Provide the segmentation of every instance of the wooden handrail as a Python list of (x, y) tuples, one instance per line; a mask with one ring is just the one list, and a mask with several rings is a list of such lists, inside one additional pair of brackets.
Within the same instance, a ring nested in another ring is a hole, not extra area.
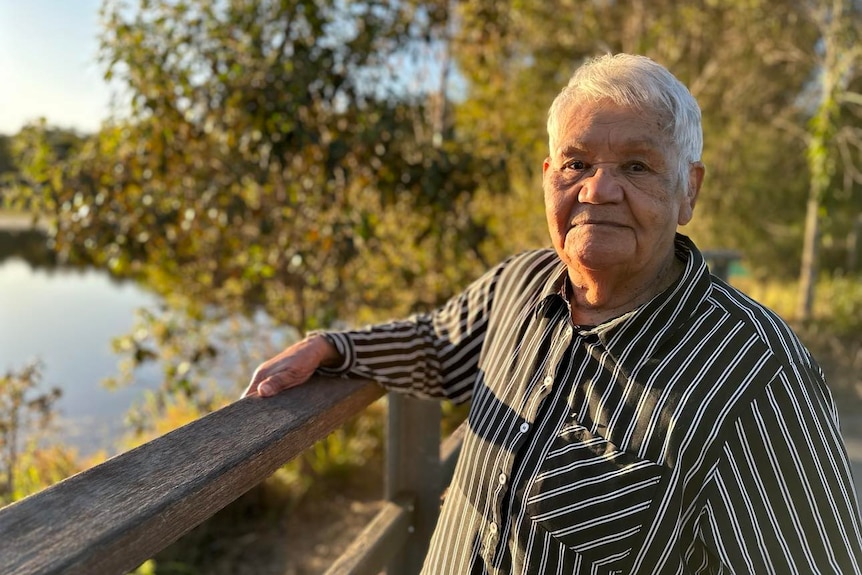
[(322, 379), (288, 391), (270, 400), (248, 397), (0, 510), (0, 562), (3, 574), (28, 575), (120, 574), (130, 571), (221, 509), (384, 394), (382, 389), (369, 381)]

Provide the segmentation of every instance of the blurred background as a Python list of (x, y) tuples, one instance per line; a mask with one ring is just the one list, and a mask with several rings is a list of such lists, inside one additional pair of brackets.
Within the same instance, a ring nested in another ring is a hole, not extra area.
[[(732, 252), (729, 281), (790, 320), (822, 365), (847, 420), (862, 412), (862, 261), (862, 5), (849, 0), (630, 1), (596, 0), (105, 0), (0, 0), (0, 503), (10, 502), (236, 399), (258, 363), (311, 328), (359, 325), (434, 307), (510, 253), (547, 245), (540, 171), (547, 147), (545, 120), (550, 102), (583, 58), (610, 52), (634, 52), (655, 58), (689, 86), (703, 108), (707, 177), (688, 233), (702, 249)], [(162, 573), (316, 573), (333, 547), (297, 535), (290, 558), (278, 550), (260, 554), (260, 542), (290, 529), (298, 517), (333, 523), (325, 508), (333, 490), (351, 495), (352, 517), (373, 509), (382, 436), (379, 405), (141, 569)]]

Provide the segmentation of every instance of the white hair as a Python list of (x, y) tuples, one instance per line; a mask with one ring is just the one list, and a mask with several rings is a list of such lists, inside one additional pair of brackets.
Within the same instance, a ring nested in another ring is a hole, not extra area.
[(676, 149), (679, 160), (680, 184), (687, 187), (690, 163), (701, 161), (703, 142), (700, 107), (688, 89), (664, 67), (647, 57), (627, 54), (616, 54), (603, 56), (589, 60), (577, 69), (567, 85), (557, 96), (549, 109), (547, 126), (550, 151), (554, 153), (560, 133), (560, 123), (575, 106), (589, 102), (609, 100), (616, 104), (656, 115), (664, 131)]

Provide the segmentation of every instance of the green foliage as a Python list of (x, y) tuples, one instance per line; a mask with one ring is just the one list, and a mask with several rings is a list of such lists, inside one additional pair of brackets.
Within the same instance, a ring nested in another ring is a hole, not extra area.
[(188, 299), (247, 313), (262, 306), (271, 317), (304, 330), (319, 327), (390, 298), (369, 269), (382, 270), (412, 296), (404, 305), (437, 303), (450, 279), (462, 282), (477, 274), (477, 244), (483, 239), (484, 225), (470, 214), (470, 198), (480, 179), (494, 175), (472, 154), (469, 141), (434, 139), (423, 103), (395, 95), (410, 80), (388, 66), (393, 53), (422, 40), (412, 21), (417, 9), (405, 3), (260, 2), (142, 2), (136, 7), (106, 3), (102, 49), (109, 75), (129, 95), (131, 116), (102, 130), (69, 162), (44, 161), (36, 154), (27, 165), (27, 178), (49, 189), (41, 204), (57, 218), (56, 247), (67, 259), (105, 265), (118, 274), (142, 276), (165, 292), (182, 292)]
[(862, 58), (862, 38), (858, 32), (862, 23), (862, 8), (857, 3), (837, 0), (831, 3), (815, 4), (810, 9), (811, 18), (819, 26), (820, 38), (818, 53), (818, 75), (815, 110), (808, 127), (808, 147), (809, 189), (801, 270), (798, 315), (803, 322), (811, 319), (815, 286), (821, 262), (822, 227), (829, 209), (841, 195), (833, 191), (840, 152), (843, 160), (845, 190), (849, 182), (862, 183), (862, 179), (856, 158), (852, 158), (847, 146), (848, 139), (858, 150), (862, 144), (862, 127), (842, 128), (839, 123), (842, 102), (858, 106), (862, 101), (858, 94), (849, 92), (847, 88), (853, 79), (861, 76), (858, 71)]
[[(216, 321), (167, 306), (163, 306), (160, 310), (139, 309), (137, 313), (132, 331), (113, 340), (112, 345), (114, 352), (122, 358), (119, 375), (105, 380), (103, 384), (110, 389), (129, 384), (135, 380), (137, 369), (149, 362), (157, 361), (161, 366), (161, 389), (170, 395), (195, 400), (200, 407), (208, 411), (217, 403), (217, 395), (212, 390), (216, 387), (215, 372), (219, 366), (218, 356), (220, 348), (234, 344), (240, 349), (244, 348), (242, 337), (245, 331), (238, 332), (236, 326), (230, 325), (222, 329)], [(135, 429), (142, 430), (151, 414), (138, 415), (130, 414), (130, 419)], [(254, 367), (244, 360), (240, 366), (245, 372)]]
[(235, 315), (253, 317), (261, 310), (275, 322), (302, 331), (331, 325), (336, 319), (357, 321), (436, 305), (457, 286), (478, 275), (484, 263), (480, 247), (487, 234), (486, 222), (471, 205), (480, 184), (497, 178), (494, 166), (473, 153), (470, 141), (439, 132), (424, 93), (405, 91), (413, 78), (392, 64), (397, 55), (437, 40), (429, 31), (443, 25), (445, 12), (418, 3), (306, 1), (223, 2), (161, 0), (127, 4), (107, 1), (103, 8), (102, 58), (108, 75), (127, 99), (129, 113), (78, 144), (72, 154), (57, 152), (44, 125), (19, 134), (20, 196), (31, 208), (49, 216), (52, 244), (63, 261), (103, 266), (115, 274), (140, 278), (166, 298), (171, 308), (144, 317), (133, 333), (115, 343), (129, 363), (120, 383), (141, 364), (155, 359), (162, 363), (166, 391), (194, 396), (199, 391), (198, 378), (224, 350), (206, 340), (216, 328)]
[(363, 467), (372, 462), (382, 464), (382, 453), (384, 441), (383, 411), (379, 402), (350, 420), (337, 430), (316, 444), (302, 456), (300, 464), (305, 476), (313, 481), (323, 478), (330, 480), (347, 477), (352, 472)]
[(54, 187), (59, 183), (57, 165), (77, 155), (85, 139), (74, 131), (48, 127), (44, 120), (24, 126), (15, 136), (0, 138), (0, 207), (17, 211), (27, 210), (37, 216), (49, 211), (45, 206), (54, 206), (56, 202), (52, 192)]
[(0, 498), (0, 504), (12, 503), (42, 490), (85, 469), (88, 465), (86, 461), (82, 461), (75, 450), (61, 443), (53, 444), (43, 444), (36, 438), (32, 437), (25, 441), (22, 451), (18, 454), (13, 474), (14, 489)]
[[(814, 304), (814, 322), (824, 337), (845, 337), (852, 348), (862, 335), (862, 284), (857, 276), (836, 274), (832, 276), (822, 275), (818, 282), (816, 300)], [(795, 316), (797, 283), (789, 281), (760, 279), (753, 277), (734, 277), (732, 283), (753, 298), (773, 310), (788, 321), (798, 323), (799, 318)]]
[(441, 435), (444, 439), (453, 433), (467, 418), (469, 411), (469, 403), (457, 404), (446, 401), (442, 403)]
[(152, 560), (148, 560), (136, 569), (128, 574), (131, 575), (156, 575), (157, 572), (156, 567), (156, 563)]

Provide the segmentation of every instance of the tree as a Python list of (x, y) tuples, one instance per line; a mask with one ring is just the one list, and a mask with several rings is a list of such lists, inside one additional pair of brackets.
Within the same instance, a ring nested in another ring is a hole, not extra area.
[[(109, 1), (103, 7), (102, 57), (108, 74), (128, 103), (127, 111), (85, 142), (74, 156), (61, 161), (44, 145), (25, 164), (29, 189), (56, 225), (51, 238), (62, 259), (105, 266), (117, 274), (141, 277), (189, 319), (177, 330), (171, 312), (148, 323), (149, 342), (187, 355), (171, 358), (171, 365), (207, 360), (209, 351), (189, 348), (186, 335), (235, 313), (251, 316), (262, 309), (276, 321), (304, 331), (342, 321), (361, 322), (381, 313), (401, 314), (435, 305), (478, 273), (485, 227), (470, 208), (479, 180), (495, 178), (493, 166), (484, 166), (465, 139), (436, 130), (426, 88), (411, 89), (418, 66), (396, 66), (436, 39), (434, 30), (446, 17), (434, 5), (417, 2), (259, 1), (143, 0), (133, 6)], [(126, 345), (133, 359), (150, 360), (151, 355)]]
[(862, 61), (862, 39), (859, 35), (862, 17), (858, 4), (841, 0), (811, 2), (808, 7), (811, 19), (819, 26), (820, 36), (816, 111), (810, 121), (807, 154), (810, 175), (799, 291), (796, 315), (798, 320), (807, 322), (811, 319), (819, 261), (822, 213), (835, 179), (839, 152), (843, 155), (846, 176), (850, 181), (862, 182), (858, 165), (850, 149), (862, 150), (862, 130), (849, 126), (842, 129), (840, 122), (842, 104), (862, 105), (862, 94), (851, 92), (848, 88)]
[(35, 486), (23, 491), (16, 481), (20, 474), (23, 459), (38, 448), (38, 441), (49, 425), (54, 415), (54, 404), (60, 396), (60, 391), (57, 387), (41, 393), (38, 389), (41, 381), (41, 371), (38, 363), (31, 363), (18, 371), (9, 371), (0, 378), (0, 475), (0, 502), (8, 503), (30, 493), (33, 487), (43, 487), (51, 483)]
[(26, 125), (16, 134), (5, 141), (6, 150), (9, 166), (5, 174), (0, 170), (0, 181), (5, 187), (3, 200), (6, 206), (19, 210), (30, 210), (36, 213), (43, 211), (43, 205), (54, 203), (52, 191), (52, 179), (56, 173), (56, 166), (77, 154), (85, 139), (75, 131), (51, 127), (42, 119)]
[[(231, 302), (234, 309), (249, 309), (263, 302), (270, 313), (303, 329), (323, 325), (359, 304), (351, 294), (378, 290), (363, 272), (367, 265), (356, 265), (357, 254), (384, 256), (391, 275), (399, 275), (420, 302), (435, 303), (439, 252), (456, 244), (468, 254), (473, 250), (467, 240), (481, 234), (481, 225), (459, 210), (461, 203), (468, 202), (477, 169), (468, 148), (458, 142), (434, 142), (421, 99), (404, 93), (405, 78), (389, 68), (394, 53), (422, 40), (424, 31), (416, 28), (425, 10), (409, 3), (267, 2), (143, 2), (135, 8), (109, 2), (104, 7), (105, 32), (102, 47), (109, 74), (130, 98), (130, 114), (92, 139), (78, 156), (52, 175), (52, 195), (45, 204), (59, 217), (55, 241), (65, 256), (108, 265), (118, 273), (141, 273), (183, 283), (190, 300)], [(413, 249), (418, 248), (432, 247), (428, 256)]]

